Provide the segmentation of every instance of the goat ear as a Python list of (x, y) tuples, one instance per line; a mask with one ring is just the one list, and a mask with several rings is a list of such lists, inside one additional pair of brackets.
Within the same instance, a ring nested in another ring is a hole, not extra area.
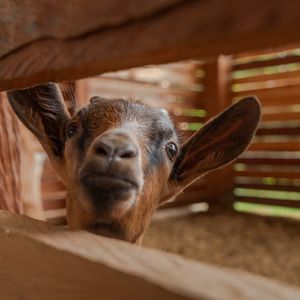
[(62, 95), (58, 87), (53, 83), (46, 84), (40, 85), (31, 88), (7, 92), (9, 101), (14, 111), (22, 122), (38, 139), (50, 158), (57, 160), (63, 156), (63, 151), (65, 139), (64, 127), (70, 118), (69, 112), (66, 108)]
[(175, 195), (201, 176), (210, 171), (221, 167), (231, 162), (244, 152), (250, 143), (259, 123), (260, 117), (260, 104), (255, 98), (251, 97), (244, 99), (233, 105), (223, 112), (207, 123), (186, 142), (183, 144), (179, 155), (174, 164), (170, 181), (170, 191), (169, 198)]

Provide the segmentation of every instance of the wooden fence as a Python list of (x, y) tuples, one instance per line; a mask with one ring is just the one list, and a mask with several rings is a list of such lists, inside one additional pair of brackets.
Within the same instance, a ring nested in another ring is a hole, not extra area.
[[(300, 173), (298, 169), (300, 156), (300, 49), (284, 49), (276, 52), (264, 52), (232, 56), (222, 56), (210, 62), (188, 61), (157, 66), (151, 66), (110, 73), (76, 82), (76, 92), (81, 106), (85, 105), (93, 95), (98, 95), (109, 98), (121, 97), (139, 99), (151, 105), (167, 109), (180, 131), (181, 140), (185, 140), (201, 127), (203, 123), (224, 109), (233, 102), (247, 95), (255, 95), (261, 100), (263, 113), (262, 122), (253, 143), (247, 152), (234, 164), (213, 173), (196, 182), (180, 195), (175, 203), (168, 204), (164, 207), (181, 206), (205, 201), (212, 206), (232, 206), (235, 202), (235, 207), (242, 210), (246, 203), (293, 208), (300, 208)], [(65, 202), (64, 186), (58, 182), (47, 162), (42, 183), (44, 209), (46, 210), (47, 219), (57, 223), (63, 222)]]
[(300, 208), (300, 173), (299, 169), (300, 159), (300, 49), (283, 49), (276, 52), (255, 53), (254, 55), (237, 55), (234, 60), (233, 67), (232, 97), (235, 102), (241, 97), (248, 95), (256, 95), (262, 103), (262, 121), (254, 141), (248, 151), (240, 158), (235, 166), (235, 199), (242, 208), (242, 203), (251, 203), (293, 208)]

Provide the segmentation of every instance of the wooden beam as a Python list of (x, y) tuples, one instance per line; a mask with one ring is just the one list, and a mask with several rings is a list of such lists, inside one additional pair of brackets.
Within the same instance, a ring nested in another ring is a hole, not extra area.
[(0, 209), (5, 209), (14, 212), (22, 213), (23, 211), (20, 192), (21, 187), (20, 168), (20, 153), (19, 149), (20, 139), (20, 133), (17, 119), (8, 102), (4, 99), (3, 94), (0, 94)]
[(160, 251), (152, 250), (97, 236), (81, 231), (70, 231), (66, 229), (57, 227), (19, 215), (15, 215), (2, 211), (0, 215), (0, 255), (1, 259), (0, 278), (0, 293), (1, 299), (87, 299), (158, 299), (216, 299), (229, 300), (240, 299), (288, 300), (300, 299), (300, 290), (288, 285), (243, 272), (220, 268), (200, 263)]
[(70, 0), (67, 5), (61, 1), (2, 0), (0, 8), (1, 38), (0, 43), (0, 90), (6, 90), (25, 87), (42, 82), (70, 80), (86, 77), (104, 72), (148, 64), (154, 64), (190, 58), (202, 58), (223, 53), (227, 54), (274, 46), (279, 46), (300, 41), (300, 20), (298, 14), (300, 3), (296, 0), (283, 1), (277, 0), (249, 0), (245, 1), (233, 0), (220, 1), (182, 0), (141, 1), (135, 0), (107, 0), (103, 1), (89, 0)]

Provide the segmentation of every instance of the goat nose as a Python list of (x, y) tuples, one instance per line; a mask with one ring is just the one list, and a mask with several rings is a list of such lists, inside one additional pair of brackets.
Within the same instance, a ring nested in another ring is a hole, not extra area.
[(123, 159), (135, 157), (137, 154), (137, 148), (134, 143), (129, 140), (122, 138), (121, 139), (117, 137), (111, 137), (105, 136), (107, 137), (102, 137), (100, 140), (95, 143), (94, 147), (96, 154), (103, 157), (112, 158), (119, 158)]

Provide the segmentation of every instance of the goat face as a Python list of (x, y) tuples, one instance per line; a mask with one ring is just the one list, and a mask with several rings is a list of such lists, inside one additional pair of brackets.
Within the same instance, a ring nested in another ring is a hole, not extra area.
[(47, 153), (52, 164), (66, 186), (67, 194), (67, 219), (71, 227), (85, 229), (95, 233), (133, 242), (139, 241), (158, 206), (175, 196), (195, 180), (207, 172), (230, 162), (246, 149), (257, 127), (260, 115), (259, 103), (253, 98), (247, 98), (234, 105), (208, 123), (180, 147), (173, 124), (165, 111), (150, 107), (142, 103), (122, 100), (110, 100), (93, 97), (88, 105), (71, 116), (67, 110), (59, 90), (54, 84), (46, 84), (23, 90), (8, 92), (10, 103), (21, 120), (37, 137)]
[(155, 109), (137, 102), (133, 102), (122, 100), (109, 100), (98, 98), (93, 98), (89, 105), (79, 111), (66, 127), (66, 139), (64, 153), (67, 175), (65, 180), (68, 194), (68, 219), (70, 224), (75, 227), (86, 228), (94, 232), (134, 241), (141, 235), (159, 203), (159, 198), (165, 186), (163, 179), (170, 175), (172, 164), (177, 154), (178, 141), (172, 123), (167, 115), (161, 110)]

